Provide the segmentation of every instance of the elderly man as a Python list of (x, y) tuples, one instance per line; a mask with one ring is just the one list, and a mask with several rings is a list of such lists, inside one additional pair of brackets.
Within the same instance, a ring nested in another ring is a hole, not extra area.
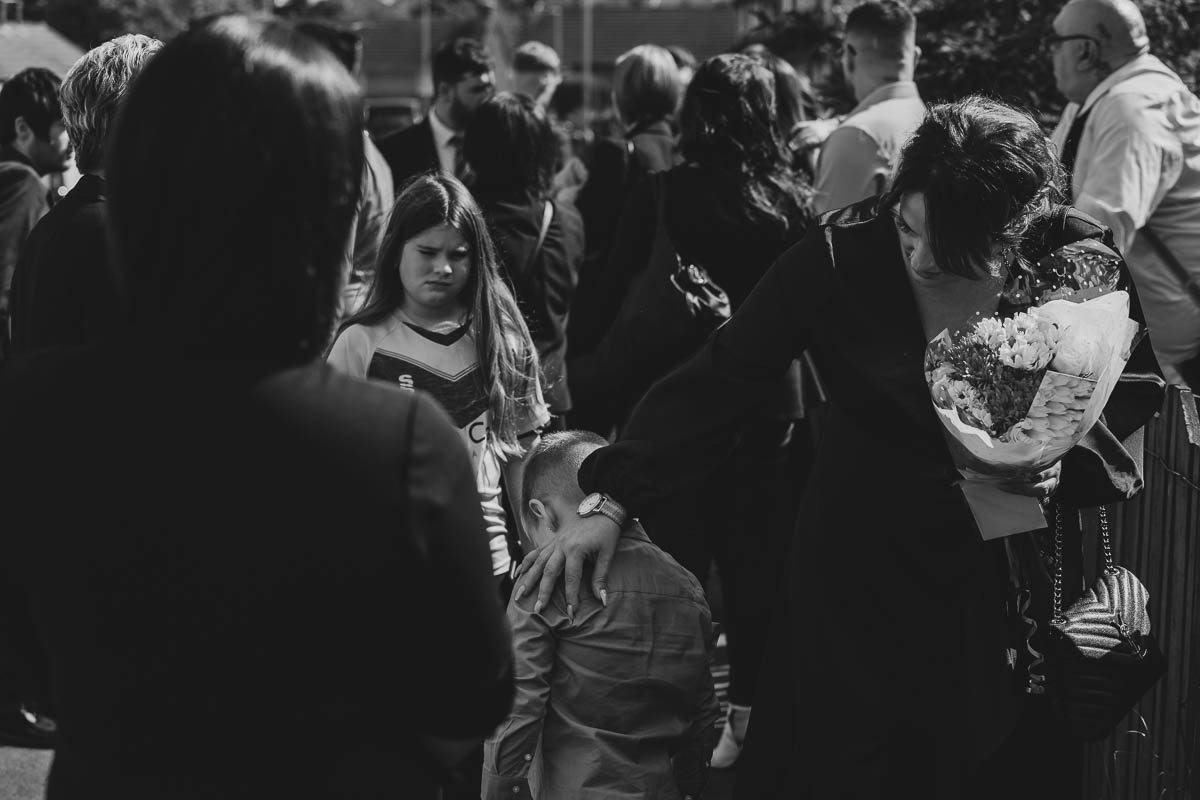
[(105, 140), (115, 118), (117, 106), (133, 78), (162, 43), (145, 35), (125, 35), (100, 45), (82, 56), (68, 72), (59, 91), (64, 122), (74, 148), (81, 177), (68, 195), (43, 217), (31, 232), (14, 275), (12, 297), (12, 334), (14, 354), (47, 346), (88, 344), (104, 337), (117, 326), (120, 316), (113, 274), (107, 259), (105, 187), (103, 161)]
[(1053, 137), (1070, 177), (1074, 205), (1110, 227), (1133, 272), (1157, 357), (1168, 380), (1200, 390), (1200, 107), (1199, 100), (1172, 70), (1151, 54), (1143, 17), (1132, 0), (1071, 0), (1057, 15), (1047, 44), (1058, 89), (1070, 102)]
[(828, 137), (821, 148), (816, 167), (814, 208), (819, 213), (843, 207), (882, 193), (894, 169), (901, 147), (925, 116), (925, 106), (912, 79), (919, 50), (915, 44), (915, 17), (905, 5), (895, 0), (868, 0), (853, 9), (847, 17), (843, 47), (843, 70), (858, 104)]

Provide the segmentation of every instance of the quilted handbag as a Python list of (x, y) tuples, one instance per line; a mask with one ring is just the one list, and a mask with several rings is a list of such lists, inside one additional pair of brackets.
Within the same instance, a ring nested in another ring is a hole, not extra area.
[(1049, 632), (1051, 647), (1047, 658), (1050, 675), (1045, 687), (1055, 714), (1073, 736), (1086, 742), (1103, 738), (1115, 728), (1135, 704), (1165, 672), (1165, 659), (1152, 634), (1148, 611), (1149, 591), (1131, 571), (1114, 565), (1106, 510), (1098, 509), (1105, 567), (1087, 592), (1068, 608), (1062, 609), (1063, 577), (1062, 508), (1056, 506), (1053, 612)]

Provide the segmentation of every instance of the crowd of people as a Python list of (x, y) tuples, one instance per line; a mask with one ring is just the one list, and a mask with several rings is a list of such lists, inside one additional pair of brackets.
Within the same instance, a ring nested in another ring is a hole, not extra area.
[[(55, 749), (47, 796), (179, 797), (702, 798), (712, 769), (736, 768), (738, 798), (1081, 798), (1081, 746), (1054, 724), (1045, 698), (1027, 692), (1028, 650), (1051, 606), (1044, 531), (984, 542), (957, 486), (956, 464), (933, 412), (924, 374), (925, 346), (937, 333), (1016, 306), (1015, 282), (1041, 276), (1051, 252), (1090, 240), (1123, 254), (1114, 285), (1130, 292), (1132, 318), (1145, 327), (1100, 423), (1056, 465), (1004, 486), (1066, 517), (1069, 547), (1083, 548), (1077, 510), (1133, 497), (1142, 487), (1137, 437), (1171, 382), (1200, 389), (1200, 99), (1152, 53), (1143, 18), (1132, 0), (1068, 0), (1047, 35), (1046, 51), (1067, 107), (1052, 137), (1024, 110), (977, 95), (927, 107), (914, 80), (917, 20), (902, 0), (864, 0), (846, 16), (840, 69), (857, 104), (843, 115), (821, 105), (810, 71), (760, 42), (697, 62), (680, 49), (641, 44), (615, 60), (611, 103), (620, 131), (579, 154), (549, 104), (564, 77), (558, 53), (536, 41), (515, 49), (509, 91), (497, 91), (496, 63), (477, 40), (455, 37), (432, 55), (433, 99), (422, 121), (376, 141), (364, 127), (358, 35), (333, 23), (226, 15), (201, 19), (168, 43), (131, 33), (91, 49), (63, 76), (28, 68), (0, 87), (0, 476), (6, 514), (0, 570), (0, 743)], [(728, 321), (692, 341), (674, 327), (683, 271), (716, 290)], [(728, 644), (730, 684), (722, 718), (712, 672), (718, 622)], [(82, 177), (61, 200), (45, 188), (73, 155)]]

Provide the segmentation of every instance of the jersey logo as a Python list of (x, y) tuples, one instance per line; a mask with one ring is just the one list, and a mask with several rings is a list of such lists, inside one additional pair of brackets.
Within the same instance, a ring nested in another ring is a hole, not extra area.
[(478, 384), (478, 368), (473, 367), (452, 378), (405, 358), (376, 350), (368, 367), (367, 377), (381, 380), (409, 389), (421, 390), (433, 396), (450, 416), (456, 426), (462, 429), (488, 410), (489, 400), (487, 395)]

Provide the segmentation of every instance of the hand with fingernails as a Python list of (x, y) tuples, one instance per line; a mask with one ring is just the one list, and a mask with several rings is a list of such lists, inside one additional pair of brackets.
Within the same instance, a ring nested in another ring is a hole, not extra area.
[(578, 605), (579, 592), (585, 561), (594, 562), (591, 578), (592, 593), (602, 604), (607, 605), (607, 592), (606, 577), (621, 534), (621, 529), (612, 519), (600, 514), (592, 516), (575, 518), (565, 522), (561, 530), (550, 543), (529, 553), (522, 562), (515, 575), (517, 585), (515, 598), (520, 598), (537, 583), (538, 596), (534, 608), (535, 613), (541, 611), (549, 601), (559, 577), (564, 576), (564, 587), (569, 617), (573, 618), (574, 612)]

